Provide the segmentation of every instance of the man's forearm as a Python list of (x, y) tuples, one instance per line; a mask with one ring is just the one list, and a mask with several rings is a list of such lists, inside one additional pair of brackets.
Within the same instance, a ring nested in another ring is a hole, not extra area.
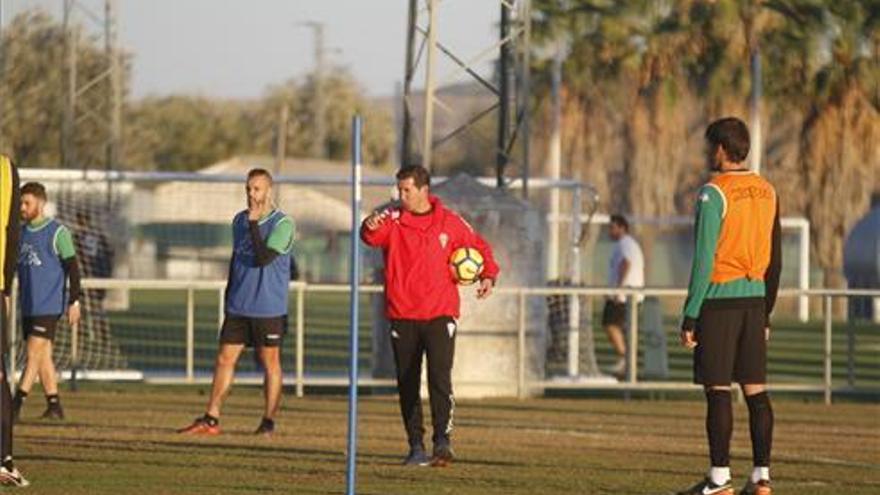
[(81, 276), (78, 263), (75, 257), (62, 260), (63, 269), (69, 281), (68, 298), (68, 304), (72, 304), (80, 300), (81, 296)]
[(249, 221), (249, 228), (257, 265), (262, 267), (270, 264), (274, 260), (278, 253), (267, 246), (262, 237), (259, 230), (258, 223), (255, 221)]

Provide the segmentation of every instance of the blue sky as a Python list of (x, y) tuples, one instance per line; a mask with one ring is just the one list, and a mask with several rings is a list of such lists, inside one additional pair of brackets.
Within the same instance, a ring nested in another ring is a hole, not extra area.
[[(233, 98), (251, 98), (260, 96), (268, 85), (305, 75), (314, 67), (312, 30), (297, 26), (298, 22), (313, 20), (325, 23), (327, 46), (339, 50), (328, 57), (331, 64), (348, 68), (372, 96), (390, 95), (403, 76), (407, 0), (118, 0), (120, 36), (123, 47), (134, 54), (133, 97), (181, 93)], [(469, 59), (493, 43), (497, 35), (499, 0), (441, 0), (438, 18), (439, 39), (456, 50), (463, 58)], [(1, 0), (5, 22), (24, 9), (38, 6), (61, 18), (62, 0)], [(438, 78), (444, 79), (455, 70), (447, 61), (438, 59)], [(84, 5), (101, 13), (103, 0), (79, 0)], [(479, 68), (484, 75), (490, 73), (490, 64), (484, 62)]]

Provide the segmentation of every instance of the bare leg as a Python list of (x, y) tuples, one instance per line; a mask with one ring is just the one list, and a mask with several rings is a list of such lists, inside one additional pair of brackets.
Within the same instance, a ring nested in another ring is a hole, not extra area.
[(618, 357), (625, 357), (626, 349), (624, 336), (621, 327), (617, 325), (605, 325), (605, 330), (612, 345)]
[(265, 370), (264, 385), (265, 408), (264, 417), (272, 420), (279, 407), (282, 389), (282, 373), (280, 361), (280, 347), (271, 347), (263, 346), (258, 348), (259, 355)]
[(755, 395), (766, 391), (766, 384), (742, 384), (741, 386), (744, 394), (747, 396)]
[(42, 361), (45, 354), (46, 348), (49, 343), (47, 339), (36, 337), (29, 337), (27, 340), (27, 364), (21, 379), (17, 387), (24, 392), (29, 393), (37, 376), (41, 369)]
[(235, 367), (240, 356), (244, 348), (244, 344), (221, 344), (217, 355), (213, 380), (211, 396), (207, 406), (207, 413), (216, 418), (220, 418), (220, 407), (228, 392), (234, 377)]
[(57, 378), (56, 371), (53, 360), (53, 346), (51, 341), (47, 340), (39, 370), (39, 374), (45, 395), (58, 395)]

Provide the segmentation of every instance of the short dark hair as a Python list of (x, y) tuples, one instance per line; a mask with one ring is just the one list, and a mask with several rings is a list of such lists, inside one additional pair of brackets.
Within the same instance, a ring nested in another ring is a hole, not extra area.
[(624, 215), (620, 214), (612, 214), (610, 217), (610, 223), (615, 224), (621, 227), (628, 232), (629, 230), (629, 225), (628, 221)]
[(270, 172), (263, 168), (254, 168), (248, 171), (247, 177), (247, 181), (253, 178), (259, 176), (266, 177), (270, 183), (273, 183), (273, 178)]
[(720, 145), (727, 155), (728, 159), (733, 162), (739, 163), (745, 160), (748, 155), (750, 148), (750, 137), (748, 129), (745, 123), (740, 119), (733, 117), (727, 117), (715, 121), (710, 124), (706, 130), (705, 135), (706, 141), (712, 146), (713, 150)]
[(21, 195), (28, 194), (32, 195), (37, 198), (46, 201), (47, 199), (47, 194), (44, 185), (38, 182), (28, 182), (22, 186), (20, 191)]
[(422, 165), (408, 165), (401, 168), (396, 175), (396, 180), (401, 181), (412, 177), (414, 183), (417, 188), (421, 188), (425, 186), (430, 186), (431, 179), (430, 174)]

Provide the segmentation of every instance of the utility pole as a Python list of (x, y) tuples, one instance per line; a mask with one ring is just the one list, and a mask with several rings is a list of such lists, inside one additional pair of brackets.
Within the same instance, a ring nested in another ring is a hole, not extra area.
[(109, 103), (107, 120), (110, 122), (109, 138), (106, 145), (106, 161), (105, 166), (107, 173), (107, 204), (110, 205), (112, 198), (112, 182), (110, 178), (110, 172), (120, 166), (122, 126), (121, 116), (122, 112), (122, 85), (120, 65), (120, 55), (118, 47), (118, 36), (116, 0), (105, 0), (105, 52), (109, 62), (109, 76), (110, 90), (108, 94)]
[[(75, 0), (64, 0), (63, 28), (65, 42), (64, 46), (65, 54), (65, 62), (67, 75), (66, 82), (66, 96), (64, 104), (61, 138), (61, 155), (62, 167), (68, 169), (76, 166), (74, 135), (75, 129), (77, 86), (76, 88), (77, 73), (78, 30), (72, 26), (73, 9)], [(82, 172), (85, 174), (85, 164)]]
[[(65, 168), (82, 167), (84, 175), (92, 161), (97, 162), (104, 161), (108, 182), (108, 199), (110, 194), (110, 172), (119, 166), (121, 157), (123, 89), (121, 55), (118, 45), (117, 0), (105, 0), (103, 12), (95, 12), (80, 0), (63, 0), (63, 27), (65, 35), (65, 97), (61, 138), (61, 161)], [(105, 55), (101, 69), (96, 76), (79, 84), (78, 49), (80, 31), (89, 24), (100, 28), (104, 39), (104, 49)], [(95, 150), (89, 157), (79, 157), (77, 153), (77, 133), (81, 123), (89, 120), (95, 121), (97, 130), (104, 139), (100, 150)], [(102, 97), (89, 99), (81, 97), (98, 91)], [(103, 100), (100, 104), (89, 108), (88, 101)]]
[(520, 85), (517, 95), (519, 99), (518, 105), (521, 110), (521, 125), (522, 162), (523, 198), (528, 200), (530, 171), (530, 144), (531, 114), (530, 110), (531, 82), (531, 0), (522, 0), (520, 4), (519, 19), (523, 26), (521, 53), (521, 62), (517, 73)]
[(510, 48), (509, 44), (502, 42), (508, 38), (510, 30), (510, 13), (507, 5), (501, 2), (500, 11), (500, 21), (499, 39), (500, 43), (499, 50), (499, 62), (498, 66), (499, 80), (498, 84), (500, 104), (498, 111), (498, 126), (496, 148), (496, 179), (498, 188), (504, 188), (504, 171), (509, 160), (507, 150), (507, 145), (510, 134), (510, 103), (509, 70)]
[(750, 169), (755, 172), (760, 173), (763, 154), (762, 145), (761, 110), (762, 86), (762, 71), (760, 54), (760, 50), (756, 39), (752, 44), (750, 52), (751, 82), (750, 108), (751, 134)]
[[(548, 172), (550, 180), (559, 180), (561, 176), (561, 96), (562, 63), (563, 59), (561, 46), (558, 46), (552, 63), (552, 89), (551, 93), (552, 109), (551, 132), (549, 144)], [(558, 280), (560, 276), (559, 265), (560, 243), (560, 190), (554, 186), (550, 191), (550, 205), (551, 219), (549, 227), (548, 258), (547, 274), (549, 280)]]
[(324, 32), (325, 23), (314, 21), (308, 21), (300, 24), (312, 29), (314, 37), (314, 55), (315, 65), (313, 77), (314, 91), (313, 111), (314, 125), (314, 140), (312, 144), (312, 155), (316, 158), (326, 158), (326, 123), (325, 119), (326, 107), (325, 84), (325, 62), (326, 50)]
[[(289, 117), (289, 110), (288, 105), (285, 101), (280, 108), (276, 142), (276, 157), (274, 174), (276, 178), (280, 176), (283, 170), (283, 166), (286, 158), (286, 139)], [(280, 198), (280, 184), (274, 188), (274, 199), (277, 205)]]
[(429, 16), (427, 38), (427, 54), (425, 78), (424, 126), (422, 165), (429, 171), (431, 171), (433, 146), (433, 116), (435, 93), (435, 81), (434, 76), (436, 53), (436, 31), (437, 25), (436, 16), (437, 4), (436, 0), (427, 0), (427, 7)]
[(411, 128), (412, 116), (410, 96), (412, 89), (412, 83), (415, 73), (415, 46), (416, 26), (418, 14), (417, 5), (418, 0), (409, 0), (407, 34), (407, 44), (405, 58), (405, 69), (402, 100), (402, 109), (400, 163), (400, 167), (408, 165), (412, 162)]

